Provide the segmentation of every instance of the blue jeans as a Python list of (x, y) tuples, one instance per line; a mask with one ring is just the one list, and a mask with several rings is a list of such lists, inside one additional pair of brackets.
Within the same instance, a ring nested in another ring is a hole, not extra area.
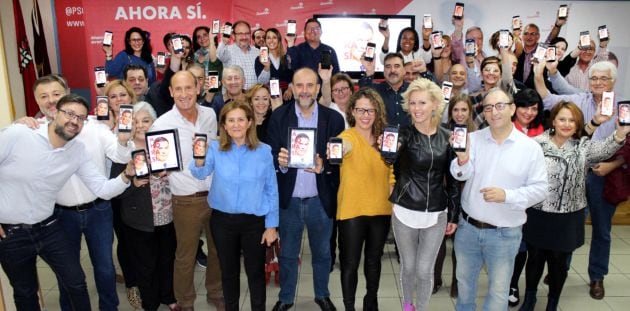
[(522, 227), (489, 229), (478, 229), (462, 218), (459, 223), (455, 238), (454, 244), (457, 262), (456, 274), (458, 283), (458, 295), (456, 310), (460, 311), (475, 310), (476, 306), (475, 301), (477, 294), (478, 277), (482, 266), (486, 265), (488, 276), (488, 294), (484, 303), (483, 310), (507, 311), (510, 280), (513, 272), (514, 258), (519, 248), (522, 235)]
[(330, 237), (332, 233), (332, 219), (328, 217), (318, 197), (305, 199), (292, 198), (288, 208), (280, 210), (280, 220), (279, 225), (281, 249), (279, 258), (280, 274), (280, 286), (279, 299), (282, 303), (289, 304), (294, 302), (298, 272), (298, 260), (301, 248), (302, 236), (305, 224), (308, 231), (309, 244), (312, 256), (313, 280), (314, 290), (316, 298), (330, 297), (328, 286), (331, 259), (330, 248)]
[(587, 174), (586, 185), (587, 197), (588, 205), (591, 217), (592, 229), (592, 238), (589, 256), (588, 272), (591, 281), (596, 281), (603, 280), (608, 271), (611, 242), (612, 219), (616, 209), (616, 206), (608, 204), (603, 198), (604, 178), (590, 172)]
[(13, 288), (14, 294), (14, 300), (17, 310), (40, 310), (39, 302), (37, 297), (38, 283), (36, 268), (36, 260), (38, 255), (50, 266), (56, 275), (60, 285), (67, 292), (74, 310), (91, 310), (85, 277), (79, 261), (79, 253), (71, 247), (65, 234), (58, 221), (47, 226), (27, 229), (18, 229), (7, 231), (7, 227), (3, 227), (7, 237), (0, 242), (0, 262)]
[[(99, 297), (99, 310), (117, 310), (119, 302), (116, 290), (115, 271), (112, 254), (113, 235), (112, 214), (111, 205), (109, 201), (100, 201), (90, 208), (80, 212), (57, 208), (60, 224), (66, 234), (73, 252), (79, 257), (81, 245), (81, 237), (84, 233), (89, 254), (93, 268), (95, 283)], [(66, 291), (60, 287), (60, 303), (62, 310), (71, 310)]]

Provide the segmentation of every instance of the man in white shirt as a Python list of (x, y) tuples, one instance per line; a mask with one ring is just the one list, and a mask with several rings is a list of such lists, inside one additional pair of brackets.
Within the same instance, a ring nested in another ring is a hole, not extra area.
[(513, 270), (514, 258), (518, 250), (522, 236), (521, 229), (526, 220), (525, 209), (545, 199), (547, 192), (547, 175), (543, 152), (538, 144), (514, 128), (511, 118), (516, 108), (510, 95), (499, 89), (492, 89), (485, 97), (483, 103), (483, 113), (490, 127), (470, 134), (468, 145), (465, 152), (457, 152), (457, 158), (452, 161), (450, 169), (454, 178), (461, 181), (466, 181), (462, 196), (462, 215), (455, 238), (455, 250), (458, 262), (456, 271), (459, 292), (456, 306), (456, 310), (475, 310), (476, 304), (478, 275), (483, 265), (487, 267), (489, 287), (483, 310), (507, 310), (509, 285)]
[(188, 71), (179, 71), (171, 78), (169, 90), (175, 104), (173, 108), (158, 118), (153, 125), (152, 130), (178, 129), (179, 138), (184, 169), (180, 171), (174, 171), (168, 176), (172, 194), (173, 212), (173, 220), (175, 227), (177, 243), (174, 267), (174, 292), (178, 303), (184, 310), (193, 310), (194, 301), (197, 295), (193, 284), (195, 259), (199, 239), (201, 231), (205, 229), (208, 251), (208, 261), (205, 284), (207, 292), (207, 301), (214, 304), (218, 310), (224, 310), (223, 296), (221, 282), (221, 274), (216, 251), (209, 227), (209, 222), (211, 210), (207, 200), (211, 179), (199, 180), (193, 177), (188, 169), (189, 162), (193, 160), (193, 140), (195, 133), (207, 134), (208, 139), (216, 139), (217, 127), (217, 120), (213, 109), (197, 105), (197, 81), (194, 75)]
[[(99, 198), (85, 185), (77, 175), (72, 175), (59, 192), (56, 199), (56, 208), (59, 221), (78, 257), (80, 252), (82, 235), (85, 235), (88, 249), (94, 270), (94, 277), (99, 297), (99, 310), (113, 310), (117, 308), (119, 303), (116, 291), (115, 280), (115, 269), (112, 256), (113, 233), (112, 212), (110, 201)], [(89, 118), (75, 139), (85, 145), (86, 151), (97, 166), (102, 176), (109, 176), (106, 162), (108, 158), (117, 163), (127, 163), (130, 158), (131, 149), (126, 145), (131, 134), (122, 132), (115, 136), (106, 124)], [(70, 94), (66, 82), (62, 77), (55, 75), (48, 75), (37, 80), (34, 89), (35, 97), (41, 112), (46, 118), (39, 121), (46, 124), (54, 119), (54, 115), (48, 108), (49, 101), (57, 103), (53, 96), (41, 95), (49, 89), (56, 90), (60, 94)], [(60, 303), (62, 310), (71, 310), (71, 305), (67, 293), (60, 282)], [(38, 120), (26, 117), (15, 121), (33, 128), (39, 128)]]
[(62, 228), (53, 209), (56, 195), (72, 175), (76, 174), (96, 196), (107, 199), (122, 193), (129, 184), (129, 178), (126, 172), (111, 180), (107, 179), (92, 160), (83, 143), (74, 139), (81, 131), (87, 118), (88, 104), (81, 96), (70, 94), (61, 98), (53, 111), (50, 106), (46, 106), (46, 113), (55, 117), (48, 125), (32, 130), (21, 124), (12, 125), (0, 131), (0, 187), (2, 191), (0, 195), (0, 262), (14, 289), (14, 300), (18, 310), (38, 310), (36, 260), (38, 254), (50, 265), (62, 287), (66, 289), (71, 306), (76, 310), (91, 310), (84, 274), (79, 261), (78, 248), (74, 249)]

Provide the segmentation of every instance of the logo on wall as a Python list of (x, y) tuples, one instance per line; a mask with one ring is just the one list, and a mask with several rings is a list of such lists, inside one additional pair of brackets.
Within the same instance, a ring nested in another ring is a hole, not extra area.
[(265, 9), (261, 12), (256, 12), (256, 16), (269, 15), (270, 13), (270, 12), (269, 8), (263, 8)]
[(299, 10), (304, 9), (304, 7), (303, 2), (299, 2), (297, 6), (292, 6), (291, 5), (290, 10)]
[(328, 1), (324, 1), (320, 2), (320, 6), (329, 6), (334, 5), (334, 4), (333, 0), (326, 0)]

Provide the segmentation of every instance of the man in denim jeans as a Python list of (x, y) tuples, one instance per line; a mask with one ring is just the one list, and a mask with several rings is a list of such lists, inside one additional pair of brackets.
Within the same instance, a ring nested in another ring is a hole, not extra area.
[(456, 271), (459, 293), (456, 306), (456, 310), (475, 310), (478, 278), (481, 268), (485, 263), (488, 274), (488, 295), (485, 300), (483, 310), (508, 310), (508, 294), (515, 256), (518, 250), (522, 235), (521, 228), (526, 220), (525, 209), (545, 199), (547, 192), (547, 174), (542, 150), (538, 144), (514, 128), (511, 118), (516, 108), (510, 95), (499, 89), (491, 89), (483, 101), (483, 114), (489, 124), (488, 128), (474, 132), (469, 135), (469, 142), (465, 152), (457, 152), (457, 157), (451, 164), (451, 173), (455, 179), (466, 182), (462, 195), (462, 215), (455, 238), (455, 250), (457, 258), (457, 267)]
[[(125, 171), (116, 178), (108, 181), (103, 173), (93, 161), (83, 142), (74, 139), (81, 131), (87, 118), (88, 105), (85, 99), (77, 95), (70, 94), (59, 99), (54, 110), (46, 109), (55, 117), (52, 121), (34, 130), (29, 129), (22, 124), (13, 125), (0, 131), (0, 187), (2, 191), (0, 198), (0, 262), (14, 289), (14, 300), (18, 310), (38, 310), (36, 259), (38, 255), (50, 266), (57, 276), (60, 288), (65, 290), (69, 310), (91, 310), (84, 274), (80, 264), (79, 247), (74, 247), (57, 216), (53, 211), (55, 196), (72, 175), (76, 174), (92, 193), (106, 200), (123, 192), (129, 184), (129, 174)], [(114, 295), (115, 305), (106, 309), (117, 309), (117, 299)], [(111, 261), (111, 243), (109, 249)], [(110, 282), (114, 283), (113, 276)]]
[[(290, 310), (294, 303), (298, 273), (298, 263), (304, 226), (308, 229), (309, 244), (312, 255), (315, 301), (323, 311), (336, 310), (331, 300), (328, 285), (331, 259), (330, 240), (337, 201), (336, 196), (339, 183), (339, 168), (321, 159), (325, 156), (328, 138), (337, 136), (344, 128), (344, 121), (339, 113), (317, 103), (316, 97), (320, 89), (317, 74), (309, 68), (302, 68), (295, 72), (292, 85), (295, 102), (281, 106), (271, 116), (269, 126), (269, 144), (272, 148), (277, 170), (280, 210), (279, 230), (282, 250), (279, 257), (280, 271), (280, 287), (279, 300), (274, 307), (274, 311)], [(316, 155), (316, 167), (307, 169), (288, 168), (288, 159), (289, 127), (317, 128), (315, 145)]]

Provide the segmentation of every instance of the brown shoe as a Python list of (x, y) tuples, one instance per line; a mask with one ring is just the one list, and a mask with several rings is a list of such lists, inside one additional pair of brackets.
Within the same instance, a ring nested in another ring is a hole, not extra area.
[(589, 293), (592, 298), (598, 300), (599, 300), (603, 299), (605, 295), (605, 291), (603, 283), (603, 280), (599, 280), (597, 281), (591, 281), (590, 284), (590, 289)]
[(222, 297), (208, 297), (207, 300), (207, 302), (213, 304), (216, 308), (217, 311), (225, 311), (225, 307), (224, 298)]

